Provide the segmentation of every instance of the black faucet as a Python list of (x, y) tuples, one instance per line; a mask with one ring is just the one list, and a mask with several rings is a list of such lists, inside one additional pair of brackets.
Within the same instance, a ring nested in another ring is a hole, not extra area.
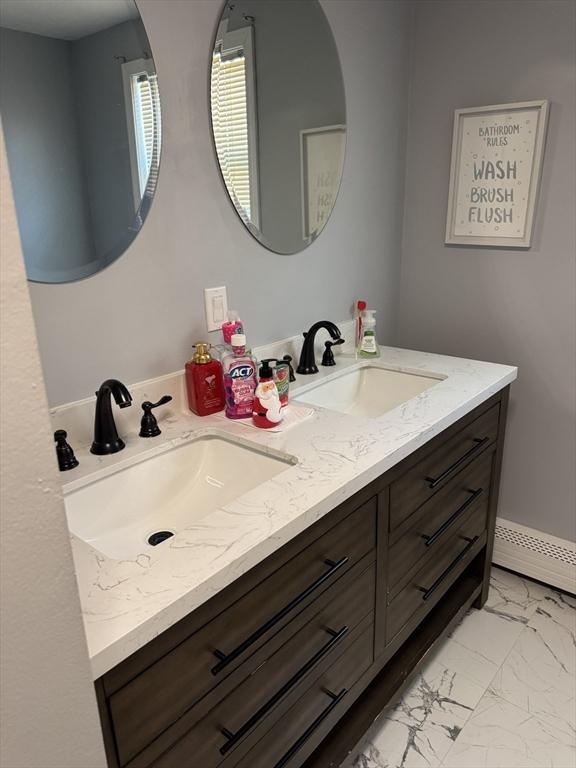
[(301, 352), (299, 364), (296, 372), (299, 374), (313, 374), (319, 372), (315, 362), (314, 348), (315, 338), (317, 331), (322, 328), (326, 329), (333, 340), (342, 343), (340, 330), (335, 324), (330, 321), (319, 321), (312, 325), (308, 332), (304, 332), (304, 341)]
[(100, 387), (96, 393), (97, 397), (95, 415), (94, 438), (91, 448), (91, 453), (98, 455), (105, 455), (115, 453), (123, 449), (126, 445), (118, 435), (112, 411), (111, 396), (113, 396), (115, 401), (120, 408), (125, 408), (131, 405), (132, 398), (127, 388), (119, 381), (115, 379), (107, 379)]

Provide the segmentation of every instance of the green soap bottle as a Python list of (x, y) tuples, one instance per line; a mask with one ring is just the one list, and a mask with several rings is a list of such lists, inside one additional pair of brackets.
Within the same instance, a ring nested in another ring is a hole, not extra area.
[(380, 351), (376, 337), (376, 319), (375, 317), (376, 311), (367, 309), (364, 313), (362, 328), (362, 333), (357, 352), (359, 358), (376, 358), (380, 356)]

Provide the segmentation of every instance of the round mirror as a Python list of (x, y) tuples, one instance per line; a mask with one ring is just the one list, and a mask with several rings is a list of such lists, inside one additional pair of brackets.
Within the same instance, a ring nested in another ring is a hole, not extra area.
[(211, 75), (211, 112), (214, 143), (224, 183), (234, 207), (250, 233), (269, 249), (282, 254), (296, 253), (310, 244), (324, 228), (334, 206), (342, 175), (346, 136), (346, 116), (343, 80), (337, 49), (330, 27), (318, 0), (232, 0), (224, 6), (214, 45)]
[(19, 228), (28, 278), (38, 282), (67, 282), (89, 277), (117, 259), (137, 236), (150, 209), (157, 182), (161, 142), (161, 117), (157, 79), (148, 39), (135, 0), (2, 0), (0, 7), (0, 107)]

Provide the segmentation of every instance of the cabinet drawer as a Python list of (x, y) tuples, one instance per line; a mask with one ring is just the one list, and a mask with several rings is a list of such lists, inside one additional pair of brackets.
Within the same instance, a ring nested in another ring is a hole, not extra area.
[(489, 446), (496, 442), (498, 429), (499, 405), (496, 404), (446, 441), (446, 443), (426, 456), (408, 470), (397, 480), (390, 485), (390, 531), (394, 530), (417, 509), (447, 483), (454, 478), (461, 469), (480, 455)]
[(352, 581), (329, 605), (325, 607), (299, 632), (294, 635), (265, 663), (261, 665), (198, 723), (174, 746), (153, 764), (158, 768), (193, 765), (202, 768), (214, 768), (228, 758), (233, 764), (282, 716), (284, 711), (309, 687), (311, 681), (317, 677), (339, 657), (352, 641), (354, 630), (362, 623), (374, 624), (375, 567), (373, 563), (361, 576)]
[[(276, 724), (240, 762), (230, 762), (230, 768), (296, 768), (302, 764), (337, 721), (347, 708), (346, 696), (348, 692), (370, 666), (373, 652), (373, 627), (369, 626), (346, 651), (307, 691), (288, 711), (282, 721)], [(181, 768), (193, 768), (184, 764)]]
[(408, 581), (414, 570), (418, 570), (425, 565), (428, 558), (434, 557), (443, 545), (470, 515), (477, 515), (483, 519), (486, 518), (489, 499), (493, 452), (483, 454), (478, 460), (456, 475), (453, 482), (448, 484), (426, 503), (410, 518), (411, 526), (407, 531), (403, 532), (389, 548), (388, 567), (388, 591), (393, 594)]
[(386, 634), (386, 642), (390, 642), (414, 614), (420, 610), (424, 616), (435, 599), (442, 595), (451, 583), (450, 577), (473, 558), (482, 542), (485, 542), (486, 508), (468, 516), (455, 533), (440, 547), (434, 558), (430, 558), (402, 590), (390, 599), (387, 611)]
[[(371, 499), (335, 526), (259, 584), (230, 607), (111, 696), (109, 700), (109, 708), (120, 765), (125, 764), (163, 731), (177, 720), (206, 693), (218, 684), (339, 578), (375, 547), (376, 499)], [(246, 665), (246, 675), (250, 674), (254, 665)]]

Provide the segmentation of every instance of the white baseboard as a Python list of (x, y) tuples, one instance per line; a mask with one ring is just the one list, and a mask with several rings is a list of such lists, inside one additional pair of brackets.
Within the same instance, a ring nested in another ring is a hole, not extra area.
[(493, 563), (571, 593), (576, 593), (576, 544), (501, 518), (497, 518), (493, 558)]

